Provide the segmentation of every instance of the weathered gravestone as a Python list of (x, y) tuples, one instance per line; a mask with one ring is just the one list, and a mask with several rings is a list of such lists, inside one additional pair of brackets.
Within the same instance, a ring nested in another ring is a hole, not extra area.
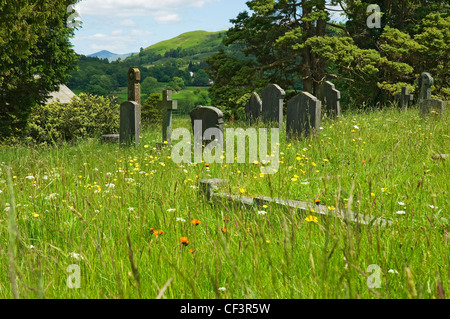
[(286, 137), (291, 138), (300, 137), (303, 132), (306, 137), (311, 133), (311, 129), (317, 132), (320, 132), (321, 110), (321, 101), (309, 93), (305, 92), (302, 92), (288, 101), (287, 106)]
[[(132, 101), (136, 102), (139, 106), (138, 111), (138, 122), (140, 127), (141, 119), (141, 112), (140, 89), (140, 70), (136, 67), (131, 67), (129, 70), (127, 75), (128, 79), (128, 101)], [(102, 136), (102, 142), (112, 142), (116, 143), (120, 142), (120, 134), (108, 134)]]
[(429, 73), (425, 72), (421, 74), (421, 86), (419, 99), (420, 103), (420, 110), (422, 115), (433, 114), (431, 113), (437, 114), (441, 114), (441, 115), (445, 113), (445, 101), (438, 99), (431, 99), (431, 88), (434, 83), (434, 79), (432, 77)]
[(140, 141), (140, 108), (139, 104), (133, 101), (127, 101), (122, 103), (120, 107), (120, 145), (130, 145), (132, 144), (139, 145)]
[[(194, 134), (194, 139), (196, 144), (202, 144), (206, 145), (216, 139), (223, 145), (224, 127), (223, 117), (223, 113), (217, 108), (210, 106), (199, 106), (190, 113), (192, 126)], [(208, 138), (204, 138), (205, 132), (209, 129), (213, 129), (206, 133), (213, 133)]]
[(140, 109), (141, 107), (140, 86), (141, 75), (139, 69), (136, 67), (131, 67), (128, 72), (128, 101), (133, 101), (139, 104), (139, 122), (141, 122), (141, 113)]
[(258, 122), (260, 120), (262, 112), (262, 103), (261, 99), (257, 93), (253, 92), (252, 96), (250, 98), (245, 107), (246, 117), (247, 121), (252, 122), (250, 121), (254, 121)]
[(398, 105), (398, 107), (402, 108), (407, 109), (409, 105), (410, 104), (408, 103), (413, 101), (413, 95), (411, 94), (409, 94), (409, 88), (407, 87), (402, 87), (401, 89), (401, 93), (399, 93), (395, 95), (395, 99)]
[(158, 107), (162, 112), (162, 144), (157, 145), (160, 146), (166, 144), (171, 144), (172, 140), (172, 111), (177, 109), (177, 105), (178, 105), (176, 100), (172, 100), (172, 90), (164, 90), (162, 96), (162, 101), (158, 101)]
[(341, 92), (336, 89), (334, 84), (328, 81), (327, 80), (324, 84), (323, 104), (328, 116), (331, 117), (336, 117), (334, 116), (340, 117), (341, 115), (340, 101), (341, 97)]
[(283, 124), (283, 102), (285, 95), (285, 91), (275, 84), (270, 84), (263, 90), (261, 94), (262, 102), (262, 118), (265, 123), (277, 122), (280, 129), (282, 128)]
[(427, 99), (431, 99), (431, 88), (434, 83), (434, 79), (433, 78), (429, 73), (424, 72), (421, 74), (420, 83), (420, 89), (419, 102), (421, 102)]

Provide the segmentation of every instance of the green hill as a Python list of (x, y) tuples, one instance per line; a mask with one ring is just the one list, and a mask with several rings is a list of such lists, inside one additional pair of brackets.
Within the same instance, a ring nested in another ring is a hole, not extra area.
[(227, 51), (234, 49), (228, 48), (223, 45), (222, 41), (226, 34), (226, 31), (213, 32), (201, 31), (194, 31), (190, 32), (184, 33), (174, 38), (157, 43), (142, 50), (139, 53), (125, 59), (124, 61), (137, 65), (148, 66), (155, 64), (163, 64), (172, 59), (182, 59), (189, 63), (189, 61), (202, 61), (216, 53), (220, 49), (222, 48)]
[(163, 55), (168, 51), (172, 49), (180, 48), (184, 50), (193, 49), (193, 48), (198, 51), (210, 52), (217, 51), (218, 48), (222, 46), (222, 39), (226, 31), (213, 32), (201, 31), (193, 31), (191, 32), (184, 33), (174, 38), (168, 40), (162, 41), (149, 47), (143, 50), (146, 52), (150, 52)]

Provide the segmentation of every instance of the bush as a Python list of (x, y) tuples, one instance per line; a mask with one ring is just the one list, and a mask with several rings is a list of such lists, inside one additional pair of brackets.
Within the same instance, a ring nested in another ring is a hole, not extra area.
[(28, 140), (32, 140), (39, 143), (57, 143), (79, 139), (99, 137), (104, 134), (111, 134), (118, 133), (119, 129), (120, 108), (117, 102), (116, 98), (97, 96), (81, 93), (78, 97), (74, 97), (69, 104), (57, 103), (35, 107), (32, 111), (29, 123), (29, 135)]
[(159, 123), (162, 121), (162, 112), (163, 111), (158, 108), (158, 101), (160, 101), (160, 94), (155, 93), (151, 93), (142, 105), (141, 110), (141, 118), (142, 124)]

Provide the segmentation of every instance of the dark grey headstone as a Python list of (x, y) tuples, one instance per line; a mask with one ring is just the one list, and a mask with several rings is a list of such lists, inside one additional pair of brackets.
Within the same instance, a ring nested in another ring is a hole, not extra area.
[(434, 83), (434, 79), (433, 78), (429, 73), (423, 72), (421, 75), (420, 84), (421, 88), (420, 89), (419, 102), (421, 102), (428, 99), (431, 99), (431, 88)]
[(140, 107), (138, 103), (133, 101), (128, 101), (121, 104), (120, 109), (120, 145), (130, 145), (132, 144), (139, 145), (140, 141)]
[(402, 87), (401, 89), (401, 93), (395, 95), (395, 99), (397, 103), (399, 108), (402, 108), (407, 109), (409, 105), (410, 104), (408, 103), (413, 101), (413, 95), (411, 94), (409, 94), (409, 88), (407, 87)]
[(246, 117), (247, 121), (257, 121), (260, 119), (262, 112), (262, 103), (261, 99), (257, 93), (253, 92), (252, 96), (250, 98), (245, 107)]
[(307, 136), (311, 133), (311, 129), (319, 132), (320, 128), (321, 114), (321, 101), (309, 93), (305, 92), (301, 92), (301, 93), (292, 98), (287, 104), (286, 134), (288, 138), (299, 137), (303, 134)]
[(158, 108), (163, 111), (162, 126), (162, 143), (166, 142), (171, 145), (172, 139), (172, 111), (177, 109), (177, 101), (172, 100), (172, 90), (164, 90), (163, 92), (162, 101), (158, 101)]
[[(192, 127), (193, 129), (195, 142), (199, 144), (202, 143), (207, 144), (215, 139), (219, 139), (220, 142), (223, 143), (224, 130), (223, 113), (218, 108), (210, 106), (199, 106), (190, 113)], [(204, 132), (210, 128), (216, 128), (221, 132), (220, 136), (214, 136), (214, 138), (210, 140), (203, 140)], [(201, 121), (201, 132), (196, 132), (195, 121)]]
[(328, 116), (331, 117), (335, 117), (335, 116), (339, 117), (341, 116), (341, 112), (340, 103), (341, 95), (340, 91), (336, 90), (334, 84), (328, 81), (324, 82), (324, 99), (323, 103), (326, 110)]
[(285, 95), (285, 91), (275, 84), (270, 84), (263, 90), (261, 94), (262, 102), (262, 118), (265, 123), (277, 122), (280, 128), (283, 126), (283, 102)]

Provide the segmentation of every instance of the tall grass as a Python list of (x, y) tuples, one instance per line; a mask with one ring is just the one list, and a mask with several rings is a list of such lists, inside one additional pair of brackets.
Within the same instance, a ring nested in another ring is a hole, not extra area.
[[(448, 159), (432, 159), (435, 154), (449, 154), (448, 115), (442, 118), (422, 118), (415, 108), (404, 112), (388, 108), (381, 111), (345, 113), (340, 120), (323, 120), (320, 135), (286, 143), (283, 133), (280, 139), (280, 169), (275, 175), (260, 175), (261, 162), (247, 164), (205, 163), (177, 165), (172, 161), (170, 147), (160, 151), (153, 147), (160, 141), (160, 128), (153, 126), (144, 130), (140, 147), (121, 148), (91, 140), (72, 145), (34, 149), (18, 145), (0, 149), (0, 298), (241, 298), (441, 298), (450, 291), (450, 267), (448, 240)], [(392, 226), (381, 228), (376, 225), (362, 226), (331, 218), (321, 218), (312, 211), (307, 214), (286, 210), (275, 206), (257, 207), (250, 211), (217, 203), (212, 205), (198, 196), (198, 181), (205, 178), (221, 178), (229, 181), (228, 192), (248, 196), (269, 196), (314, 202), (317, 198), (332, 211), (348, 207), (360, 213), (392, 220)], [(68, 265), (80, 265), (81, 289), (70, 289), (67, 285)], [(367, 284), (370, 264), (381, 267), (381, 288), (370, 288)], [(189, 118), (175, 118), (174, 127), (190, 127)], [(12, 216), (17, 224), (17, 241), (12, 238)], [(249, 127), (244, 123), (236, 122), (225, 127)], [(11, 168), (11, 188), (8, 188), (7, 167)], [(318, 217), (317, 223), (304, 220), (310, 215)], [(202, 223), (196, 226), (189, 223), (195, 218)], [(12, 261), (7, 251), (17, 251)], [(181, 243), (182, 237), (188, 237), (188, 245)], [(12, 262), (15, 276), (9, 276)]]

